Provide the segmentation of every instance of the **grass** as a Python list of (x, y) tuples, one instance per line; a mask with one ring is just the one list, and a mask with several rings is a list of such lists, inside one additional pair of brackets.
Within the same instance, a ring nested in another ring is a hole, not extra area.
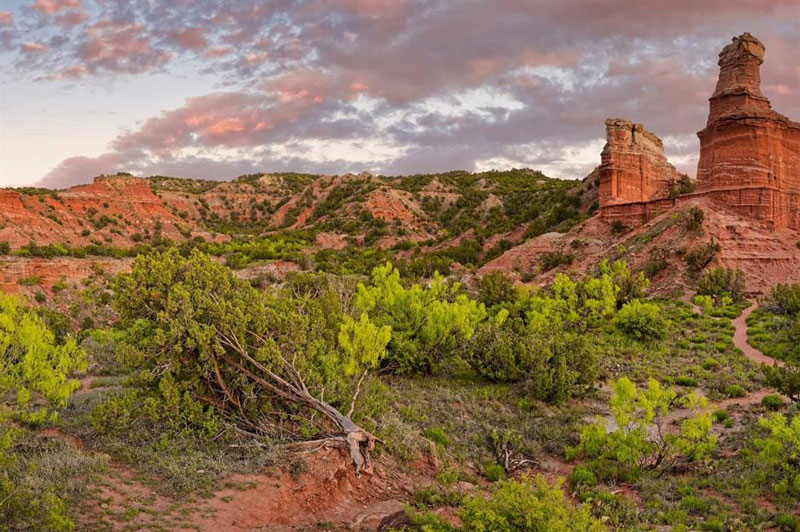
[(791, 336), (796, 317), (773, 313), (763, 308), (758, 308), (747, 318), (748, 332), (748, 343), (768, 356), (780, 360), (789, 362), (800, 363), (800, 344)]

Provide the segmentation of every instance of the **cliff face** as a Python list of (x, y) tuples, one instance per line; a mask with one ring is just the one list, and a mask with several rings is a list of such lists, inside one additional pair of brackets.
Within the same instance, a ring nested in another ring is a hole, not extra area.
[(710, 100), (710, 111), (707, 125), (698, 135), (701, 147), (697, 175), (697, 191), (708, 195), (718, 204), (774, 228), (783, 227), (800, 230), (800, 125), (773, 110), (768, 99), (762, 95), (760, 88), (760, 69), (765, 51), (764, 46), (750, 34), (744, 33), (723, 49), (719, 57), (720, 75), (716, 89)]
[(607, 142), (601, 155), (599, 199), (601, 205), (609, 205), (647, 201), (668, 196), (670, 184), (680, 178), (678, 172), (667, 160), (664, 154), (662, 141), (642, 126), (622, 119), (607, 119), (606, 124)]

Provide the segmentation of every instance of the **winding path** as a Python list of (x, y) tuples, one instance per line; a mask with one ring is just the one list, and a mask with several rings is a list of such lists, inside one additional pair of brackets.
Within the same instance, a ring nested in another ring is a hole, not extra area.
[(755, 309), (759, 307), (756, 301), (755, 303), (743, 311), (740, 315), (731, 322), (735, 329), (733, 339), (734, 345), (742, 351), (747, 358), (754, 362), (760, 364), (775, 365), (782, 367), (784, 362), (768, 356), (748, 343), (747, 338), (747, 325), (746, 320)]

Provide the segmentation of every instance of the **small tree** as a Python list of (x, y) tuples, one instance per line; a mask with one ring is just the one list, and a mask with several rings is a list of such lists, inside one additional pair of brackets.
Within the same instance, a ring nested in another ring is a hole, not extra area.
[(623, 377), (616, 382), (610, 403), (615, 429), (609, 432), (605, 418), (598, 417), (595, 423), (588, 425), (582, 430), (578, 446), (568, 449), (568, 457), (573, 458), (582, 455), (595, 459), (598, 465), (608, 461), (617, 464), (623, 473), (633, 473), (647, 469), (667, 468), (675, 464), (678, 459), (701, 460), (711, 454), (716, 447), (717, 437), (710, 434), (712, 424), (711, 413), (706, 410), (706, 399), (702, 395), (692, 394), (685, 399), (685, 406), (694, 411), (694, 415), (683, 420), (677, 433), (673, 433), (665, 426), (669, 409), (676, 405), (676, 394), (672, 388), (663, 389), (657, 381), (650, 379), (646, 389), (638, 390), (633, 382)]
[(68, 378), (71, 372), (86, 369), (86, 358), (71, 336), (59, 343), (37, 314), (20, 304), (14, 297), (0, 294), (0, 519), (7, 528), (15, 530), (28, 530), (35, 526), (42, 530), (71, 530), (74, 526), (67, 516), (65, 504), (53, 492), (36, 485), (32, 486), (26, 479), (27, 473), (13, 449), (19, 430), (9, 422), (15, 418), (26, 423), (39, 423), (56, 418), (55, 408), (63, 406), (71, 394), (80, 386), (78, 381)]
[[(114, 304), (129, 334), (121, 349), (128, 364), (140, 376), (142, 386), (151, 393), (150, 410), (161, 408), (170, 416), (181, 415), (186, 423), (208, 424), (210, 413), (221, 415), (247, 434), (297, 440), (317, 435), (346, 445), (358, 473), (371, 467), (370, 454), (375, 438), (351, 420), (364, 377), (383, 358), (390, 335), (389, 326), (374, 326), (364, 314), (357, 321), (342, 314), (339, 298), (329, 290), (314, 298), (294, 298), (287, 294), (270, 294), (258, 291), (246, 282), (235, 278), (230, 270), (196, 250), (186, 260), (175, 251), (136, 258), (131, 273), (116, 278)], [(349, 408), (346, 415), (339, 409)]]
[(359, 284), (354, 303), (360, 312), (366, 312), (378, 324), (391, 327), (392, 335), (385, 361), (388, 368), (399, 373), (431, 373), (436, 365), (443, 360), (454, 355), (463, 342), (471, 338), (476, 328), (487, 316), (485, 306), (460, 293), (460, 284), (448, 285), (441, 276), (437, 273), (427, 286), (415, 284), (406, 289), (401, 283), (399, 272), (390, 264), (373, 268), (370, 285)]

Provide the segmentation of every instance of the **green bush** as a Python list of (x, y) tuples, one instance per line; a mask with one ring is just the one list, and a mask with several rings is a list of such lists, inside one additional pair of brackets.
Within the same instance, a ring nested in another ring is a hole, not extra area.
[(737, 384), (733, 384), (725, 387), (725, 394), (729, 397), (736, 398), (743, 397), (747, 395), (747, 391), (741, 386)]
[(764, 304), (765, 308), (775, 313), (787, 315), (797, 315), (800, 311), (800, 284), (779, 284), (772, 288), (769, 296)]
[(558, 403), (565, 401), (595, 381), (599, 373), (598, 351), (584, 335), (562, 330), (557, 321), (526, 324), (518, 317), (500, 323), (494, 320), (481, 324), (468, 344), (464, 355), (471, 368), (481, 377), (496, 382), (514, 382), (525, 381), (532, 396), (538, 399)]
[(398, 373), (432, 373), (438, 364), (456, 355), (465, 342), (471, 338), (476, 328), (487, 316), (485, 306), (460, 293), (460, 283), (449, 284), (438, 274), (426, 285), (415, 284), (406, 289), (401, 282), (399, 272), (391, 263), (373, 269), (370, 285), (358, 284), (355, 305), (359, 312), (368, 314), (378, 325), (391, 328), (392, 333), (383, 367)]
[(665, 333), (666, 324), (662, 316), (662, 313), (658, 305), (651, 303), (644, 303), (638, 300), (633, 300), (622, 307), (617, 314), (615, 321), (616, 326), (627, 335), (636, 340), (641, 341), (645, 341), (662, 338), (664, 337)]
[(71, 337), (59, 343), (37, 314), (22, 306), (14, 297), (0, 294), (0, 358), (3, 362), (0, 366), (0, 519), (5, 530), (26, 530), (67, 531), (75, 528), (67, 514), (67, 507), (45, 480), (29, 481), (37, 473), (28, 467), (25, 457), (18, 454), (15, 444), (21, 432), (17, 424), (12, 424), (12, 419), (33, 425), (56, 419), (55, 409), (64, 405), (69, 397), (79, 386), (78, 381), (68, 378), (69, 373), (86, 369), (85, 356)]
[(717, 252), (721, 251), (721, 246), (713, 240), (709, 243), (701, 245), (689, 251), (685, 254), (684, 259), (691, 273), (699, 273), (712, 261)]
[(620, 378), (614, 385), (614, 393), (609, 404), (615, 427), (610, 433), (607, 429), (607, 420), (599, 415), (595, 422), (583, 428), (578, 446), (567, 448), (568, 459), (583, 455), (591, 460), (588, 465), (598, 477), (613, 477), (619, 479), (632, 479), (643, 470), (671, 466), (680, 458), (689, 461), (706, 459), (716, 448), (717, 437), (711, 434), (712, 418), (706, 407), (706, 398), (696, 392), (685, 399), (685, 406), (695, 414), (682, 420), (678, 432), (665, 429), (669, 409), (676, 404), (676, 392), (671, 389), (663, 389), (657, 381), (650, 379), (646, 389), (638, 390), (633, 382), (626, 378)]
[(6, 241), (0, 241), (0, 255), (7, 255), (10, 253), (11, 249), (10, 244)]
[(114, 306), (127, 333), (117, 352), (136, 378), (144, 400), (138, 410), (151, 418), (169, 421), (174, 430), (192, 430), (203, 436), (218, 433), (220, 416), (225, 418), (246, 433), (267, 438), (279, 433), (286, 438), (307, 439), (323, 434), (338, 434), (351, 442), (351, 453), (357, 473), (368, 461), (373, 438), (336, 408), (353, 410), (360, 396), (361, 384), (383, 357), (391, 334), (389, 326), (375, 326), (363, 312), (358, 319), (344, 314), (338, 293), (331, 286), (307, 297), (289, 292), (262, 292), (234, 276), (230, 270), (196, 249), (185, 259), (175, 251), (136, 258), (129, 273), (118, 276), (114, 284)]
[(459, 513), (461, 526), (457, 527), (431, 513), (419, 514), (410, 513), (412, 524), (427, 532), (451, 532), (460, 530), (468, 532), (603, 532), (607, 530), (602, 521), (593, 517), (588, 507), (573, 505), (565, 495), (560, 484), (551, 487), (543, 477), (538, 476), (534, 479), (510, 480), (500, 480), (489, 497), (475, 496), (466, 498)]
[(782, 398), (778, 395), (771, 394), (765, 395), (762, 399), (761, 404), (766, 408), (773, 411), (780, 410), (784, 406), (784, 402)]
[(503, 272), (492, 272), (483, 276), (479, 281), (478, 296), (478, 300), (488, 308), (495, 305), (511, 301), (514, 296), (514, 289), (511, 280)]
[(423, 436), (432, 441), (438, 445), (445, 447), (449, 444), (449, 440), (442, 428), (436, 427), (431, 427), (424, 431)]
[(731, 298), (735, 303), (743, 300), (745, 296), (745, 285), (744, 274), (738, 270), (727, 268), (715, 268), (705, 273), (698, 283), (698, 294), (712, 296), (718, 299), (725, 297)]
[(800, 401), (800, 365), (792, 363), (788, 363), (783, 366), (774, 365), (772, 366), (762, 365), (762, 370), (766, 378), (767, 385), (775, 389), (795, 402)]
[(548, 271), (562, 265), (568, 265), (572, 263), (574, 257), (570, 254), (566, 254), (560, 251), (554, 251), (552, 252), (548, 252), (542, 253), (540, 260), (542, 271)]
[(759, 418), (759, 425), (765, 432), (764, 438), (755, 438), (754, 443), (759, 452), (759, 458), (763, 466), (768, 469), (772, 482), (772, 486), (776, 494), (795, 498), (800, 497), (800, 464), (796, 458), (800, 452), (800, 416), (787, 417), (779, 413), (774, 413), (767, 417)]

